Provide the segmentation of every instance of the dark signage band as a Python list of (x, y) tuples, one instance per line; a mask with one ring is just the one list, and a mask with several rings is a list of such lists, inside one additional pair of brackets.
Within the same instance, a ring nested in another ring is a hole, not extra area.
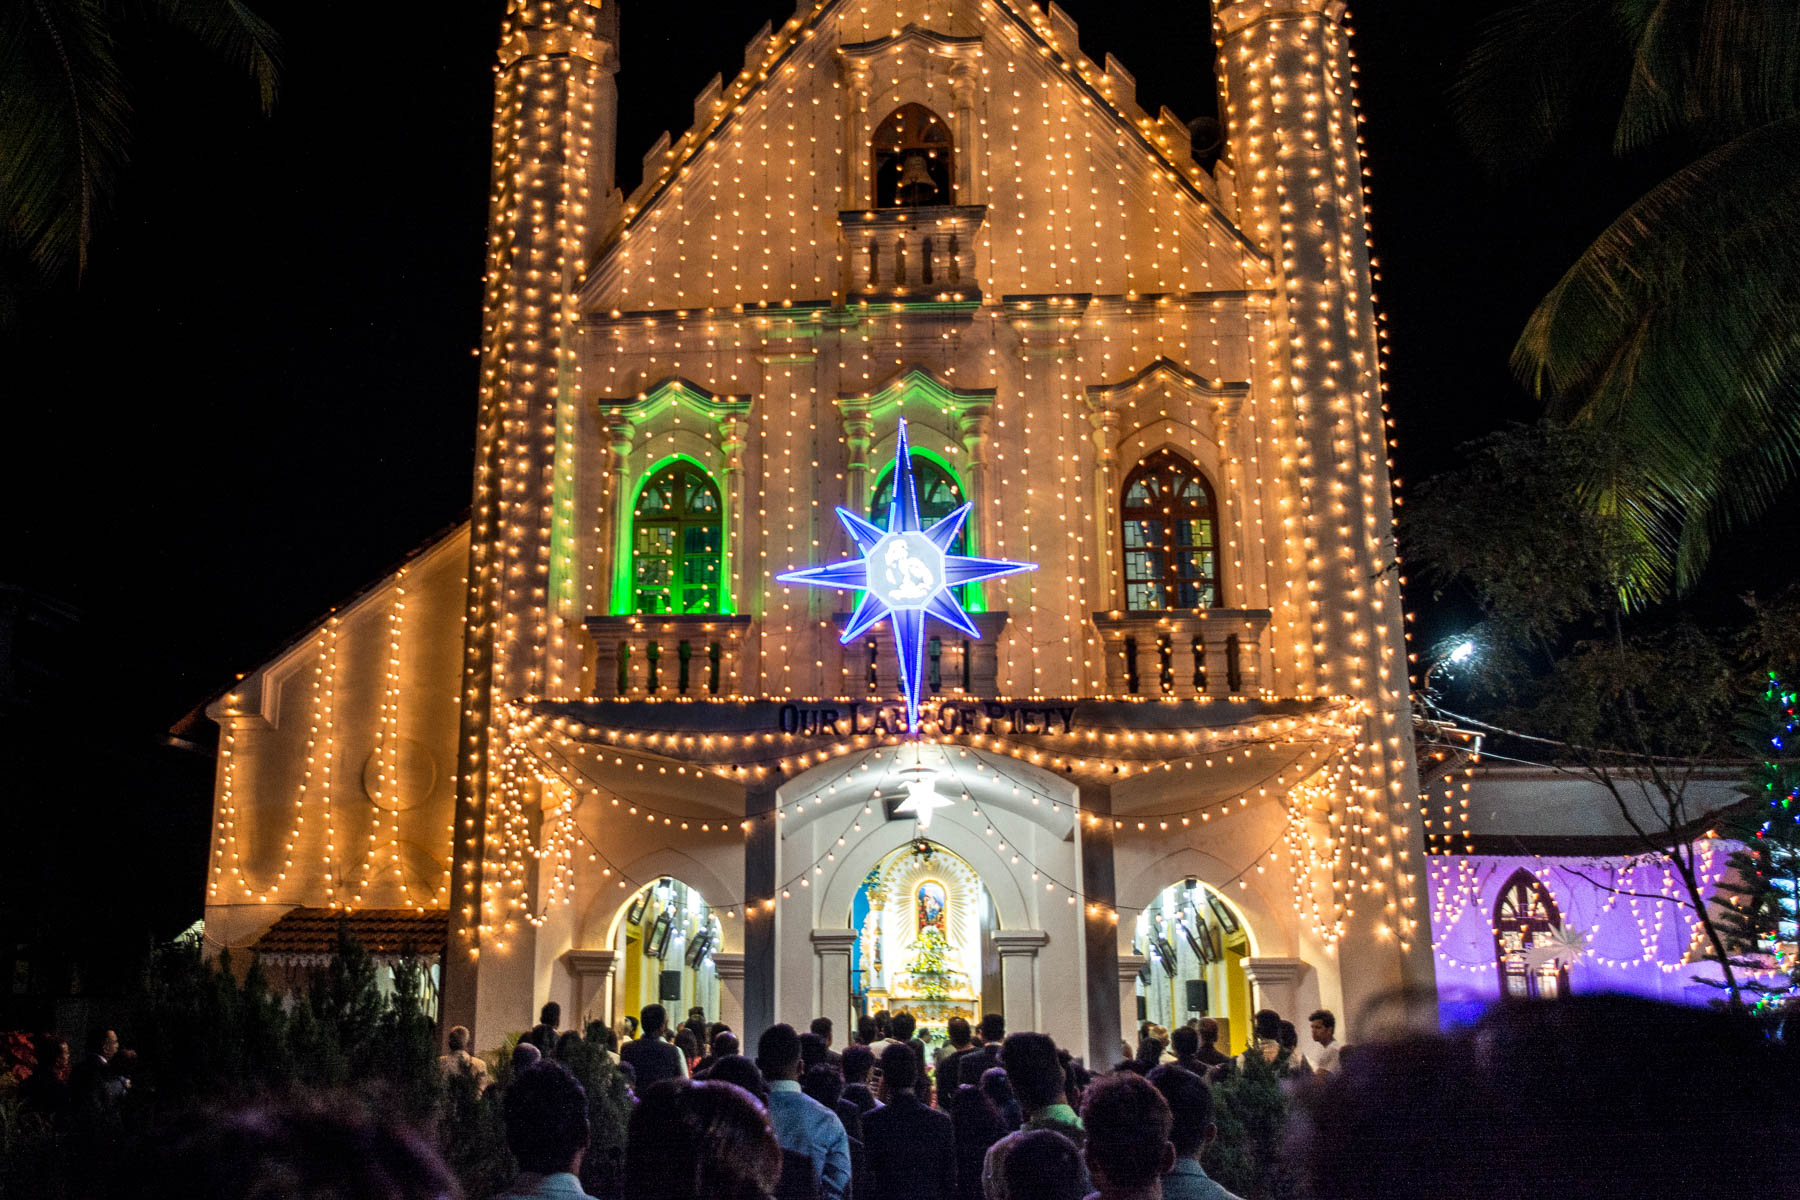
[[(962, 733), (1035, 735), (1071, 732), (1076, 709), (1074, 705), (1029, 705), (988, 701), (957, 701), (924, 708), (944, 736)], [(789, 704), (780, 707), (778, 723), (780, 732), (791, 735), (835, 737), (872, 734), (904, 734), (907, 728), (905, 707), (902, 703), (854, 702), (847, 705), (813, 707)]]

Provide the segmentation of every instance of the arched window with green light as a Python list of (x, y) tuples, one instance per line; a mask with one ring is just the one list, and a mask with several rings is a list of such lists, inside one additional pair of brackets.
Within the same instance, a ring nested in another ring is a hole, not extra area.
[(653, 473), (640, 489), (634, 510), (631, 542), (633, 611), (639, 613), (713, 613), (723, 611), (723, 507), (719, 488), (698, 464), (676, 458)]
[[(952, 470), (934, 455), (915, 449), (910, 456), (917, 493), (921, 526), (928, 527), (967, 502), (964, 490)], [(894, 474), (891, 463), (879, 477), (872, 497), (870, 519), (878, 528), (887, 529), (893, 490)], [(959, 598), (969, 611), (982, 611), (975, 588), (970, 586), (959, 589)], [(967, 554), (967, 521), (948, 547), (949, 555)]]

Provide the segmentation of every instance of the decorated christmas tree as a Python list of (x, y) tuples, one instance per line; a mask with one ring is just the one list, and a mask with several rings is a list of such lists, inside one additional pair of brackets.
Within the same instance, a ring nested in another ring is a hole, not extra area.
[(1757, 995), (1756, 1008), (1766, 1011), (1781, 1007), (1800, 994), (1800, 968), (1795, 957), (1797, 885), (1800, 881), (1800, 766), (1793, 749), (1800, 723), (1800, 696), (1771, 672), (1765, 692), (1746, 717), (1743, 733), (1761, 761), (1751, 772), (1744, 788), (1751, 801), (1730, 832), (1745, 846), (1731, 856), (1732, 871), (1718, 886), (1719, 898), (1726, 902), (1719, 922), (1736, 965), (1753, 970), (1786, 972), (1749, 980), (1745, 990)]

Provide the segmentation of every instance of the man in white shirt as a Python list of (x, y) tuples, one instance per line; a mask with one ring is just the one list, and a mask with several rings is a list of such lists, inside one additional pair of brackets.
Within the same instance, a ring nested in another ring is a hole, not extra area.
[(469, 1029), (458, 1024), (450, 1029), (447, 1040), (448, 1053), (439, 1057), (439, 1067), (445, 1075), (466, 1074), (474, 1078), (478, 1092), (485, 1091), (490, 1082), (487, 1064), (481, 1059), (468, 1052)]
[(1311, 1014), (1309, 1018), (1312, 1038), (1319, 1048), (1312, 1057), (1313, 1072), (1322, 1075), (1334, 1073), (1340, 1069), (1340, 1058), (1341, 1044), (1335, 1040), (1336, 1016), (1329, 1010), (1320, 1009)]
[(768, 1117), (781, 1148), (810, 1160), (820, 1200), (847, 1200), (851, 1181), (849, 1142), (845, 1127), (835, 1112), (802, 1092), (798, 1079), (802, 1060), (798, 1034), (787, 1024), (778, 1024), (765, 1031), (758, 1042), (757, 1064), (769, 1086)]

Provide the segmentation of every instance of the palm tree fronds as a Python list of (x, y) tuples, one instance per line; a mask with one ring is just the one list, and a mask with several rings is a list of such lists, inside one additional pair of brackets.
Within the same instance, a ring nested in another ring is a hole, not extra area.
[(1685, 588), (1703, 566), (1713, 534), (1756, 516), (1800, 470), (1800, 420), (1793, 386), (1800, 355), (1800, 241), (1793, 236), (1791, 213), (1800, 210), (1800, 117), (1788, 117), (1743, 134), (1658, 184), (1601, 234), (1534, 311), (1514, 351), (1514, 368), (1560, 419), (1606, 428), (1632, 458), (1643, 483), (1609, 500), (1641, 527), (1646, 553), (1662, 558), (1643, 578), (1647, 596), (1659, 594), (1662, 579)]
[(1703, 145), (1715, 145), (1800, 110), (1800, 5), (1762, 0), (1620, 0), (1619, 21), (1633, 39), (1635, 52), (1615, 138), (1615, 150), (1624, 155), (1676, 134), (1694, 137)]
[(85, 269), (86, 248), (103, 201), (125, 163), (129, 107), (127, 85), (117, 61), (113, 36), (103, 7), (87, 0), (27, 0), (8, 6), (0, 21), (0, 168), (0, 235), (34, 269), (46, 275)]
[(243, 71), (256, 83), (265, 113), (275, 101), (278, 73), (278, 40), (271, 26), (238, 0), (16, 0), (0, 7), (0, 262), (12, 277), (0, 281), (0, 319), (5, 317), (27, 285), (85, 273), (88, 248), (102, 210), (128, 160), (131, 104), (119, 50), (130, 36), (129, 19), (163, 24), (195, 39), (209, 54)]
[(1628, 80), (1633, 45), (1615, 14), (1613, 0), (1530, 0), (1490, 18), (1451, 93), (1451, 104), (1457, 127), (1474, 156), (1497, 175), (1517, 171), (1536, 163), (1570, 132), (1579, 114), (1605, 104), (1615, 108)]
[(257, 85), (264, 114), (272, 111), (278, 93), (280, 41), (273, 27), (239, 0), (149, 0), (150, 12), (193, 38), (220, 61), (250, 77)]

